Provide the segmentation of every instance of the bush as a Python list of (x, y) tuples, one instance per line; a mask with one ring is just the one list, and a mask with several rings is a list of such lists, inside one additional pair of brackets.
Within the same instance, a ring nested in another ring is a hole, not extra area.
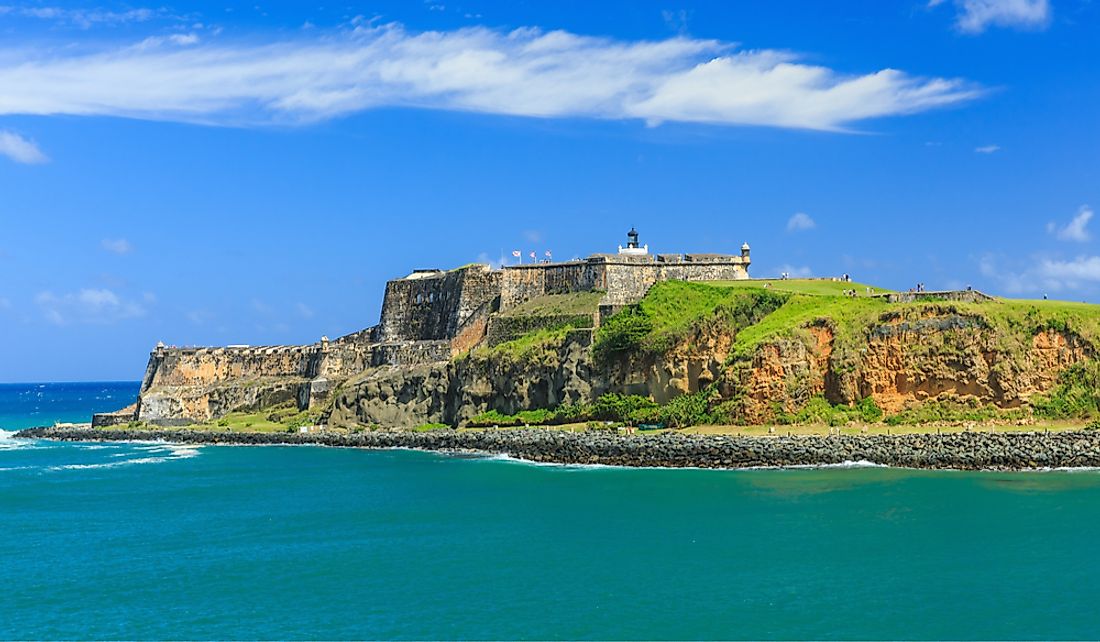
[(856, 406), (859, 413), (860, 420), (865, 423), (878, 423), (884, 418), (884, 411), (880, 408), (872, 397), (865, 397), (858, 402)]
[(589, 407), (587, 414), (591, 419), (634, 423), (646, 421), (655, 417), (659, 407), (655, 402), (648, 398), (636, 395), (623, 395), (615, 393), (608, 393), (603, 395)]
[(1074, 365), (1060, 373), (1057, 386), (1049, 394), (1034, 397), (1031, 402), (1032, 407), (1037, 415), (1046, 419), (1061, 419), (1090, 417), (1100, 412), (1100, 363), (1093, 361), (1082, 364)]
[(713, 392), (710, 388), (695, 393), (682, 395), (673, 399), (659, 410), (658, 419), (669, 427), (680, 428), (714, 423), (714, 418), (710, 412), (710, 403)]
[(601, 326), (596, 334), (593, 346), (594, 353), (598, 359), (604, 359), (619, 353), (640, 348), (644, 339), (653, 329), (654, 325), (650, 318), (640, 306), (634, 305), (628, 307), (607, 319)]
[(448, 424), (438, 423), (426, 423), (415, 427), (413, 431), (420, 432), (425, 432), (439, 430), (444, 430), (452, 428)]
[(892, 426), (937, 423), (982, 422), (994, 420), (1017, 419), (1024, 415), (1020, 410), (1003, 410), (993, 405), (984, 405), (971, 398), (965, 402), (949, 400), (926, 402), (885, 418), (885, 423)]

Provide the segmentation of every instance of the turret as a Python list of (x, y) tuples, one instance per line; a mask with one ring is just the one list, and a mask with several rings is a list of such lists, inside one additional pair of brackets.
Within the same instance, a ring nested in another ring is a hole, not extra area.
[(746, 262), (750, 262), (750, 247), (748, 243), (744, 243), (741, 247), (741, 255), (742, 259)]

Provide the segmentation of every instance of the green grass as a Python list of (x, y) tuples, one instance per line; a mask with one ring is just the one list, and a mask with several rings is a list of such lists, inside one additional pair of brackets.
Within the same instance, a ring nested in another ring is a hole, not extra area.
[(638, 304), (627, 307), (605, 321), (596, 334), (595, 349), (598, 356), (604, 358), (617, 353), (631, 350), (658, 353), (666, 350), (693, 331), (707, 324), (722, 324), (734, 329), (750, 326), (781, 305), (791, 294), (761, 288), (747, 289), (718, 284), (669, 281), (656, 284)]
[(556, 350), (564, 342), (570, 331), (574, 330), (574, 326), (566, 325), (561, 327), (538, 330), (490, 348), (478, 348), (469, 355), (474, 358), (481, 359), (492, 357), (500, 357), (514, 361), (525, 360), (535, 361), (549, 358), (556, 354)]
[(606, 293), (599, 291), (549, 295), (536, 297), (520, 305), (503, 312), (501, 317), (556, 316), (594, 314), (598, 312), (599, 304)]
[(797, 294), (801, 294), (821, 296), (842, 296), (846, 290), (855, 290), (859, 296), (866, 296), (868, 287), (875, 294), (884, 294), (893, 292), (893, 290), (852, 282), (834, 281), (826, 279), (792, 279), (784, 280), (753, 279), (741, 281), (725, 281), (713, 282), (714, 286), (740, 288), (759, 288), (764, 289), (766, 284), (769, 289)]

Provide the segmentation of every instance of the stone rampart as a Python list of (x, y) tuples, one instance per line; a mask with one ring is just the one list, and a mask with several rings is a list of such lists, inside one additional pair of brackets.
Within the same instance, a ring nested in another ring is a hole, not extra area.
[(373, 347), (372, 356), (373, 360), (372, 367), (389, 366), (402, 366), (411, 367), (449, 361), (452, 353), (450, 340), (432, 341), (398, 342), (379, 344)]
[(155, 387), (204, 385), (234, 379), (289, 376), (296, 377), (308, 377), (320, 351), (319, 343), (306, 346), (276, 346), (208, 348), (170, 348), (158, 347), (151, 355), (143, 390)]
[(534, 298), (550, 294), (563, 294), (604, 289), (604, 270), (602, 264), (591, 261), (574, 261), (569, 263), (523, 265), (507, 267), (501, 270), (500, 310), (506, 311)]
[(560, 314), (558, 315), (523, 316), (495, 316), (490, 319), (486, 336), (488, 346), (495, 346), (533, 332), (567, 327), (591, 329), (595, 326), (594, 314)]
[(500, 295), (500, 272), (491, 270), (488, 265), (473, 265), (448, 272), (418, 272), (407, 278), (391, 281), (387, 285), (378, 334), (374, 337), (378, 342), (448, 340), (454, 337), (465, 321), (485, 304)]

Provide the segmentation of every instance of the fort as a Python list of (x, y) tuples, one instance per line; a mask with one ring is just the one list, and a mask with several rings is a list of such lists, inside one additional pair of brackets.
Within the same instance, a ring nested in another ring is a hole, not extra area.
[[(565, 323), (591, 333), (611, 314), (642, 299), (653, 285), (662, 281), (728, 281), (749, 279), (750, 245), (742, 244), (739, 254), (653, 254), (640, 241), (636, 230), (630, 229), (627, 244), (613, 253), (595, 254), (579, 260), (511, 265), (496, 269), (484, 264), (473, 264), (450, 270), (420, 269), (387, 284), (378, 325), (332, 340), (325, 337), (310, 345), (286, 346), (169, 347), (159, 343), (150, 355), (137, 404), (118, 412), (95, 415), (95, 426), (117, 425), (136, 420), (165, 424), (210, 420), (242, 407), (268, 407), (292, 402), (304, 410), (323, 402), (343, 382), (372, 368), (411, 367), (443, 362), (483, 345), (495, 345), (521, 334)], [(579, 294), (599, 298), (596, 311), (533, 315), (514, 314), (527, 306)]]

